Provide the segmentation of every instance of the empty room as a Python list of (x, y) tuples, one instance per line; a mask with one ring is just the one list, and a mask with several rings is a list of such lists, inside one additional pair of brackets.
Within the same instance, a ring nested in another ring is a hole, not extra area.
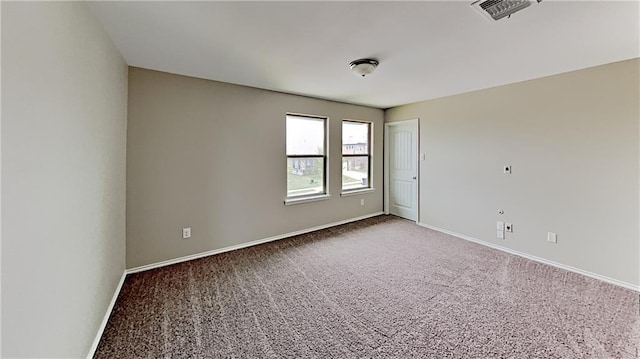
[(640, 1), (469, 0), (459, 1), (1, 1), (1, 154), (0, 357), (10, 358), (640, 358)]

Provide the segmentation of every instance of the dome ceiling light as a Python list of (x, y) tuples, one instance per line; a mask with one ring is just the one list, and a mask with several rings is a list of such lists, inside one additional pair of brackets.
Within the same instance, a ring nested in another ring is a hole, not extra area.
[(375, 59), (367, 58), (362, 58), (364, 59), (359, 59), (352, 61), (349, 65), (352, 71), (358, 76), (364, 77), (372, 73), (378, 67), (379, 61)]

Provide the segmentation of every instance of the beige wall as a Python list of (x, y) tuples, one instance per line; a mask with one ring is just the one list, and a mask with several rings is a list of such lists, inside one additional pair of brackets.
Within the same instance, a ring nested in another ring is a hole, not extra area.
[[(591, 272), (637, 286), (640, 282), (639, 211), (639, 60), (635, 59), (515, 84), (402, 106), (385, 112), (387, 122), (420, 117), (420, 151), (428, 156), (420, 164), (420, 222)], [(514, 224), (514, 232), (507, 234), (506, 240), (496, 239), (495, 222), (500, 219)], [(558, 244), (546, 242), (547, 232), (558, 232)], [(509, 164), (514, 168), (511, 175), (503, 175), (502, 166)], [(499, 209), (506, 211), (502, 217), (496, 213)]]
[[(127, 167), (127, 266), (131, 268), (253, 241), (382, 211), (383, 110), (375, 109), (279, 93), (130, 67), (129, 78), (129, 111)], [(326, 116), (330, 117), (329, 132), (329, 184), (332, 199), (284, 207), (286, 193), (285, 130), (285, 116), (287, 112)], [(341, 122), (344, 118), (374, 121), (374, 165), (373, 182), (376, 192), (350, 197), (341, 197)], [(181, 234), (182, 227), (192, 227), (192, 238), (183, 241)], [(365, 206), (360, 206), (360, 199), (365, 199)]]
[(2, 2), (2, 339), (2, 358), (79, 358), (87, 355), (125, 267), (125, 179), (127, 67), (101, 26), (82, 2), (62, 2), (58, 3)]

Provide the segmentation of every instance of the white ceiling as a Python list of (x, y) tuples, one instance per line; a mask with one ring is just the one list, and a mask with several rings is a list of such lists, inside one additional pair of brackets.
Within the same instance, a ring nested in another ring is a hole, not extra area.
[[(90, 6), (105, 28), (129, 65), (196, 77), (309, 96), (383, 108), (536, 78), (640, 56), (640, 2), (544, 0), (506, 19), (490, 23), (468, 4), (472, 1), (414, 2), (306, 2), (302, 1), (282, 2), (91, 2)], [(380, 60), (379, 68), (370, 77), (360, 78), (351, 73), (348, 67), (349, 61), (364, 57), (374, 57)]]

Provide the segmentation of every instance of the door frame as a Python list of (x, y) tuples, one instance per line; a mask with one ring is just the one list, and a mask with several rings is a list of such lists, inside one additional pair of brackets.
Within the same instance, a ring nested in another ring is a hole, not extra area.
[(390, 180), (389, 161), (389, 134), (391, 126), (404, 125), (411, 125), (415, 128), (416, 132), (415, 151), (416, 177), (416, 223), (419, 223), (420, 217), (420, 162), (419, 160), (421, 156), (419, 152), (420, 146), (420, 137), (419, 118), (416, 118), (407, 120), (388, 122), (385, 123), (384, 134), (384, 213), (388, 215), (389, 213), (389, 184)]

